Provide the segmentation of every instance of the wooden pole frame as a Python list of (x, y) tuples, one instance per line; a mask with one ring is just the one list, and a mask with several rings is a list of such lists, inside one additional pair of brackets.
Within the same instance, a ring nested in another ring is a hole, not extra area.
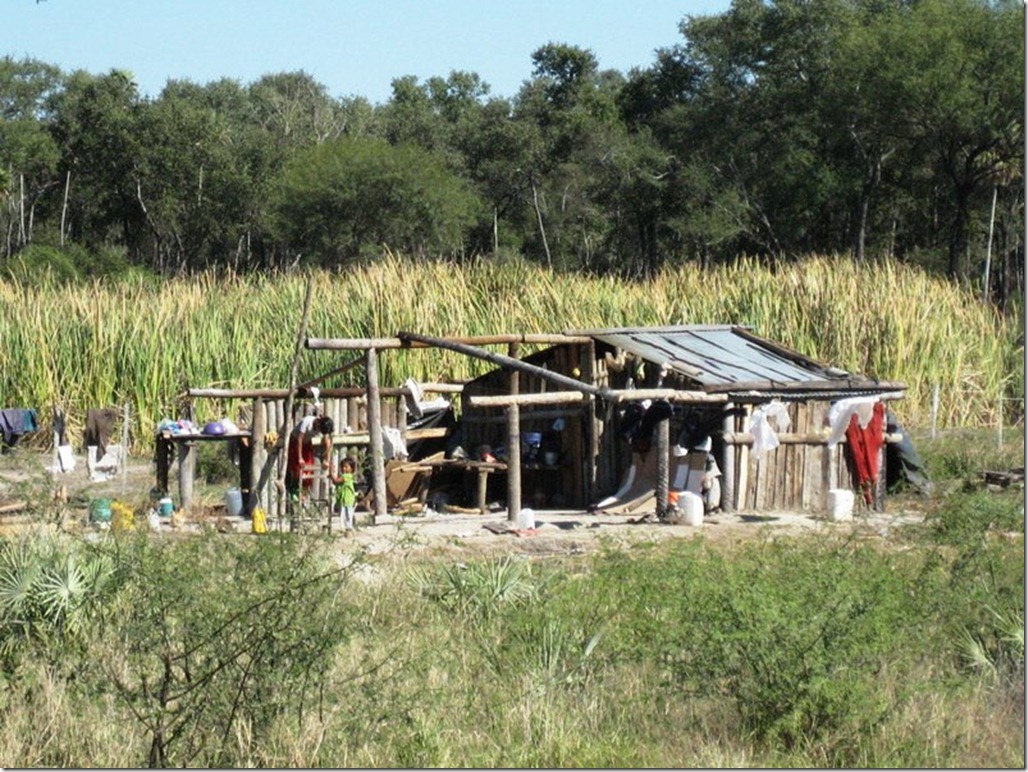
[[(516, 520), (521, 510), (521, 462), (520, 439), (520, 404), (516, 402), (506, 406), (508, 463), (507, 488), (507, 520), (512, 523)], [(520, 372), (512, 368), (509, 372), (509, 396), (515, 399), (520, 396)], [(517, 359), (519, 352), (519, 344), (511, 341), (508, 345), (508, 356), (512, 359)]]
[(382, 432), (381, 407), (378, 378), (378, 350), (370, 347), (366, 353), (367, 403), (369, 436), (371, 449), (372, 479), (374, 496), (372, 516), (372, 525), (377, 524), (377, 517), (387, 515), (387, 494), (384, 465), (384, 450)]

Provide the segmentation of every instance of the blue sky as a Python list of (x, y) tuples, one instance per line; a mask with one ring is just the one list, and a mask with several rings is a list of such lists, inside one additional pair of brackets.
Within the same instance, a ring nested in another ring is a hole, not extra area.
[(387, 101), (392, 79), (411, 74), (423, 81), (458, 70), (473, 71), (490, 85), (492, 96), (513, 96), (532, 72), (531, 52), (548, 42), (567, 43), (592, 50), (603, 69), (627, 70), (652, 65), (655, 50), (681, 42), (677, 24), (686, 16), (722, 13), (730, 0), (569, 0), (545, 2), (541, 0), (421, 0), (81, 0), (3, 0), (0, 21), (0, 54), (16, 58), (31, 57), (70, 70), (81, 69), (100, 75), (116, 68), (131, 71), (142, 94), (156, 97), (169, 78), (186, 79), (202, 84), (228, 76), (247, 85), (265, 74), (303, 70), (325, 86), (332, 97), (363, 96), (377, 103)]

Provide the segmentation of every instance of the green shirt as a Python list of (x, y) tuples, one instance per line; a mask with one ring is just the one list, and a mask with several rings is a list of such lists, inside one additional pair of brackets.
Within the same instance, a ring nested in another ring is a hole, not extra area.
[(339, 474), (340, 480), (336, 487), (336, 501), (339, 505), (351, 507), (354, 506), (356, 499), (355, 478), (354, 474), (349, 472)]

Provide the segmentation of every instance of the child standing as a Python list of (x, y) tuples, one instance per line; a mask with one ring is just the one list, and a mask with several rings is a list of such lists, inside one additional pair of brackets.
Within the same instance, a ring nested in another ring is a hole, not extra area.
[(336, 486), (336, 509), (341, 514), (344, 531), (349, 535), (354, 530), (354, 511), (356, 500), (355, 471), (356, 465), (353, 459), (345, 456), (340, 462), (339, 473), (331, 478)]

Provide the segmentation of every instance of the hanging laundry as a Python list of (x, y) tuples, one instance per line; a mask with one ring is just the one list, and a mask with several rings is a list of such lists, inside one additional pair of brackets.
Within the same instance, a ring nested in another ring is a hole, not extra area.
[(874, 498), (874, 488), (877, 483), (880, 469), (880, 453), (884, 440), (884, 405), (879, 401), (872, 406), (873, 415), (866, 425), (862, 426), (858, 414), (852, 414), (845, 434), (859, 485), (865, 501), (869, 506), (873, 506)]
[(18, 442), (22, 435), (35, 432), (39, 428), (35, 409), (19, 408), (0, 409), (0, 434), (2, 434), (4, 444), (12, 446)]
[(861, 428), (866, 427), (872, 418), (874, 405), (880, 402), (879, 396), (863, 396), (843, 399), (834, 402), (829, 411), (828, 416), (831, 433), (827, 443), (828, 448), (832, 449), (841, 441), (851, 422), (851, 416), (857, 416)]
[(97, 458), (102, 459), (106, 452), (107, 442), (113, 428), (120, 415), (119, 411), (113, 408), (106, 408), (102, 409), (88, 409), (84, 437), (84, 444), (87, 448), (92, 445), (97, 446)]
[(752, 451), (754, 459), (759, 460), (765, 452), (775, 449), (780, 443), (777, 432), (770, 426), (769, 419), (774, 418), (779, 432), (783, 432), (789, 428), (791, 422), (786, 405), (780, 401), (776, 400), (760, 406), (755, 410), (748, 423), (746, 430), (754, 436)]

